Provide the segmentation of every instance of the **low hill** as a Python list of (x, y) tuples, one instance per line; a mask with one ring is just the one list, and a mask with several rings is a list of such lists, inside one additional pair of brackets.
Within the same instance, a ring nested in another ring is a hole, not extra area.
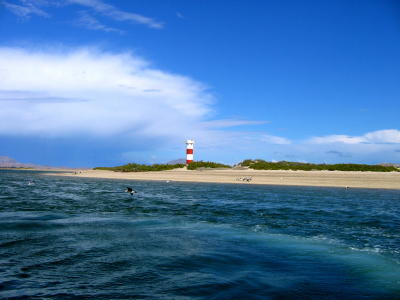
[(21, 163), (12, 158), (5, 156), (0, 156), (0, 168), (36, 168), (41, 167), (33, 164), (31, 164)]
[(174, 159), (176, 160), (172, 160), (166, 163), (166, 164), (170, 165), (181, 164), (186, 164), (186, 159)]
[(380, 163), (382, 164), (378, 164), (382, 166), (387, 166), (391, 167), (400, 168), (400, 164), (396, 163)]

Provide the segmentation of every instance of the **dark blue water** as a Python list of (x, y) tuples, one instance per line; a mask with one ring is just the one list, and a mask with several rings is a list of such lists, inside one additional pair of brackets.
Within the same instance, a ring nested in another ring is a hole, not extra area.
[[(400, 191), (382, 190), (267, 186), (84, 179), (46, 176), (41, 172), (18, 171), (0, 171), (0, 298), (17, 299), (336, 299), (400, 299)], [(133, 197), (122, 192), (127, 185), (133, 187), (140, 192)], [(34, 180), (36, 185), (28, 186), (28, 180)]]

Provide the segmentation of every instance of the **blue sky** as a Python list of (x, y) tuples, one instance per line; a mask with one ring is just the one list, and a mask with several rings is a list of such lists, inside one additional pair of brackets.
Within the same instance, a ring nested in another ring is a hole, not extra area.
[(129, 162), (156, 163), (184, 157), (184, 139), (195, 139), (195, 159), (235, 163), (246, 158), (336, 163), (343, 162), (365, 163), (400, 162), (400, 5), (393, 1), (186, 1), (4, 0), (0, 2), (0, 155), (7, 155), (23, 162), (63, 166), (85, 166), (114, 165)]

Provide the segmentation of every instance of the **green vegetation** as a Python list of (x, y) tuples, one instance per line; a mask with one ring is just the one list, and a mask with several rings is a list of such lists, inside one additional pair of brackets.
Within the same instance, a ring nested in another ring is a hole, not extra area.
[(310, 163), (290, 162), (286, 161), (274, 162), (269, 162), (261, 159), (253, 160), (247, 159), (240, 163), (241, 166), (247, 166), (250, 168), (258, 170), (304, 170), (309, 171), (313, 170), (346, 171), (363, 171), (386, 172), (399, 172), (399, 169), (392, 166), (373, 165), (359, 164), (314, 164)]
[[(141, 164), (132, 163), (124, 165), (113, 167), (97, 167), (93, 170), (107, 170), (121, 172), (138, 172), (155, 171), (159, 171), (170, 170), (178, 168), (183, 168), (186, 164), (159, 164), (147, 165)], [(196, 162), (193, 162), (188, 165), (187, 170), (195, 170), (199, 168), (231, 168), (230, 166), (213, 162), (209, 162), (200, 161)]]
[(197, 161), (189, 164), (187, 168), (189, 170), (195, 170), (199, 168), (231, 168), (231, 166), (223, 164), (213, 162)]
[(97, 167), (93, 169), (96, 170), (108, 170), (122, 172), (138, 172), (155, 171), (159, 171), (170, 170), (178, 168), (182, 168), (186, 165), (182, 164), (159, 164), (147, 165), (141, 164), (132, 163), (124, 165), (113, 167)]
[[(238, 164), (241, 166), (257, 170), (304, 170), (308, 171), (315, 170), (327, 170), (332, 171), (336, 170), (341, 171), (364, 171), (387, 172), (400, 172), (398, 168), (391, 166), (376, 165), (356, 164), (318, 164), (295, 162), (282, 161), (278, 162), (270, 162), (260, 159), (253, 160), (247, 159)], [(170, 170), (178, 168), (183, 168), (186, 164), (158, 164), (148, 165), (132, 163), (114, 167), (96, 167), (95, 170), (108, 170), (122, 172), (135, 172), (158, 171)], [(214, 162), (200, 161), (190, 163), (187, 167), (188, 170), (195, 170), (201, 168), (231, 168), (231, 166)]]

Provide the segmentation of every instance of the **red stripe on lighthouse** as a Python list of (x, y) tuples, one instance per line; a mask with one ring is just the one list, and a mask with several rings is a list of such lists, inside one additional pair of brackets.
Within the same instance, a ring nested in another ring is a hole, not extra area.
[(187, 150), (186, 153), (187, 154), (193, 154), (193, 149), (185, 149)]

